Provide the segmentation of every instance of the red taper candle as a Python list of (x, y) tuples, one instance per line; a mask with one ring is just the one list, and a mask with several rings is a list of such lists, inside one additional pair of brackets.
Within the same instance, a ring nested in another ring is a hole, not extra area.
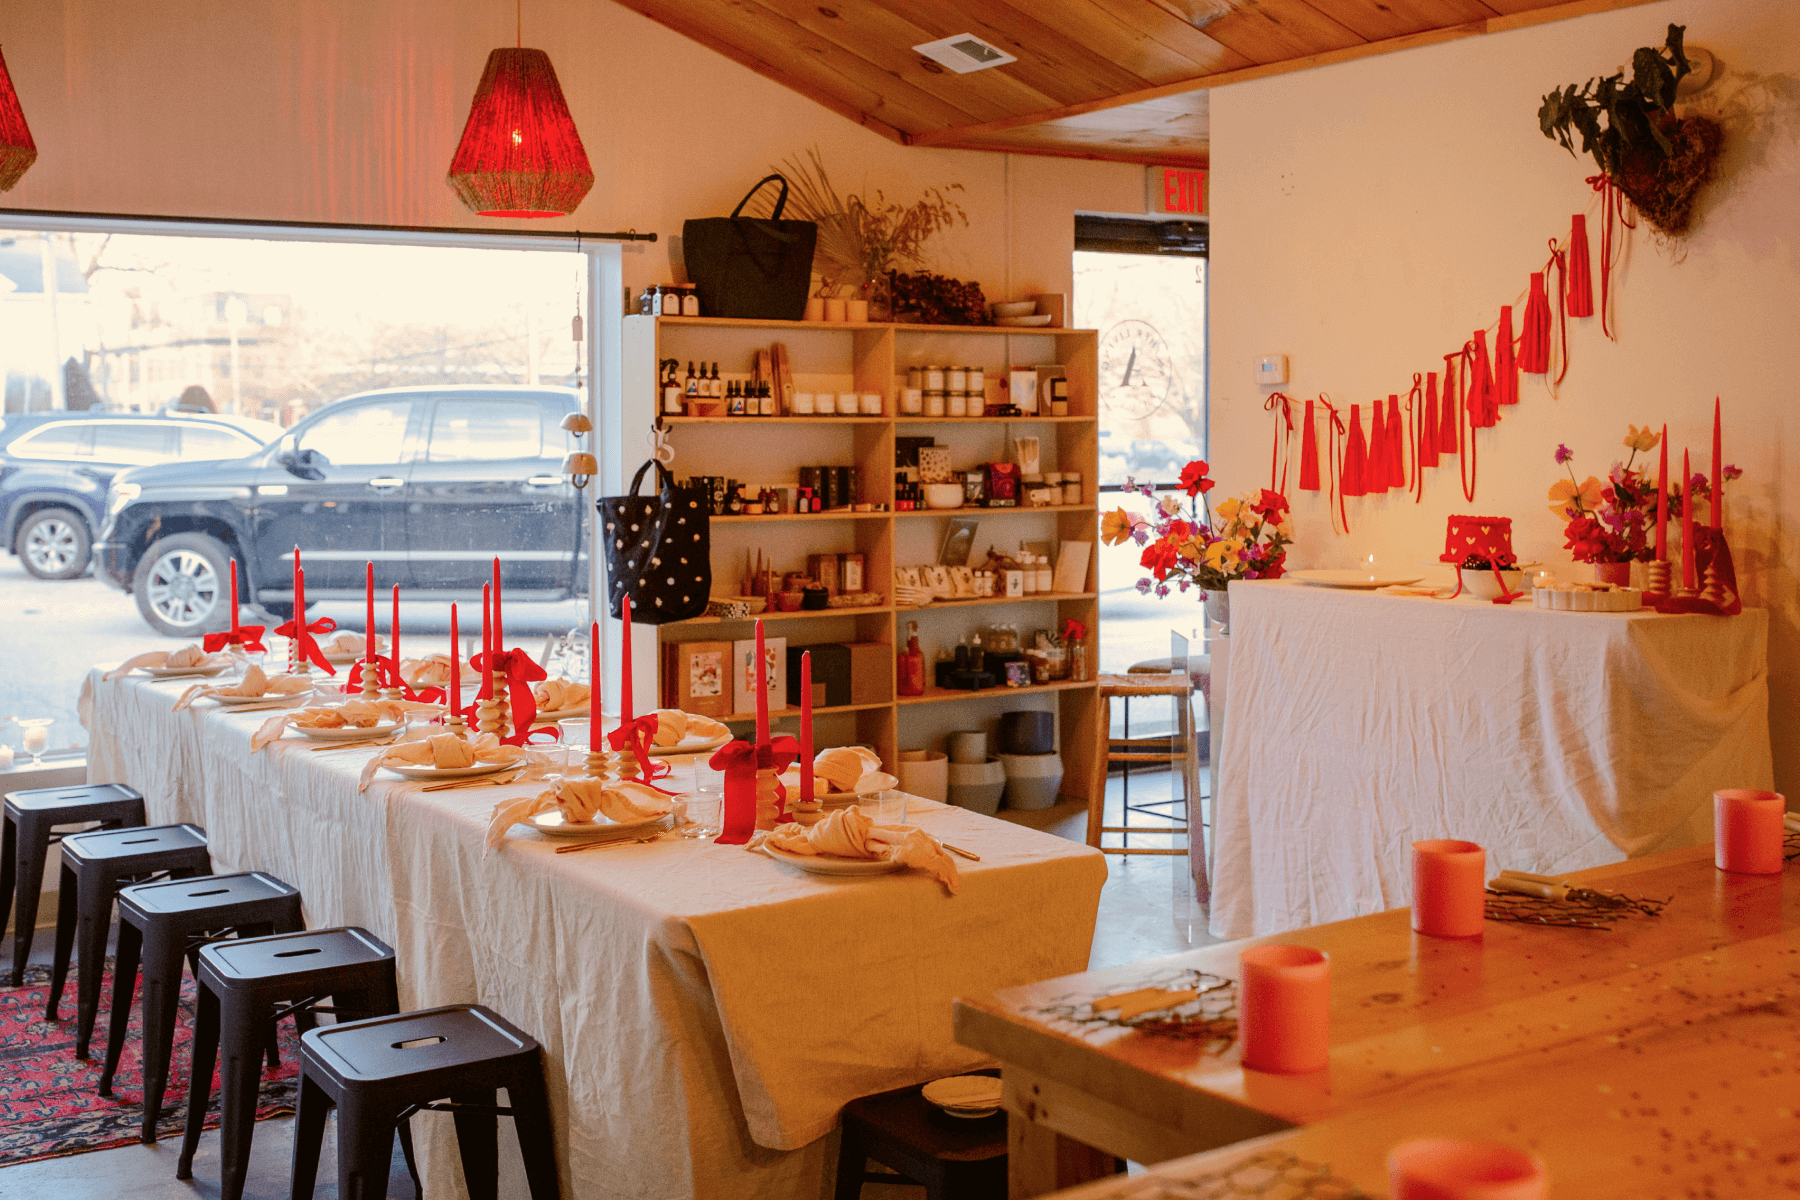
[(492, 664), (492, 630), (490, 617), (492, 600), (491, 593), (491, 585), (483, 585), (482, 651), (484, 688), (482, 693), (486, 696), (491, 696), (493, 679)]
[(1684, 447), (1682, 477), (1682, 587), (1690, 592), (1697, 589), (1694, 553), (1694, 500), (1688, 452)]
[(460, 680), (461, 670), (458, 613), (457, 605), (453, 602), (450, 611), (450, 675), (449, 692), (451, 713), (461, 712), (461, 701)]
[(392, 590), (392, 611), (390, 635), (390, 648), (397, 676), (400, 668), (400, 591), (399, 584), (394, 584)]
[(599, 627), (597, 621), (592, 623), (590, 646), (590, 693), (592, 700), (590, 705), (591, 713), (589, 724), (590, 742), (590, 752), (601, 752), (601, 724), (598, 701), (601, 694), (600, 651)]
[(631, 602), (628, 596), (623, 598), (621, 608), (622, 618), (621, 700), (620, 705), (621, 725), (629, 724), (633, 718), (633, 678), (632, 663)]
[(800, 801), (811, 802), (814, 798), (812, 705), (810, 650), (802, 653), (800, 664)]
[(1667, 427), (1665, 422), (1662, 428), (1660, 443), (1660, 456), (1657, 483), (1658, 496), (1656, 510), (1655, 557), (1657, 561), (1667, 561), (1666, 537), (1667, 533), (1668, 446), (1667, 441)]
[(299, 547), (295, 545), (293, 553), (293, 595), (295, 628), (297, 633), (304, 620), (304, 595), (303, 572)]
[(373, 563), (367, 562), (365, 574), (365, 599), (366, 607), (365, 630), (365, 671), (372, 668), (376, 658), (376, 636), (373, 582)]
[(229, 565), (230, 577), (230, 612), (231, 630), (234, 645), (238, 642), (239, 627), (239, 596), (237, 562), (234, 555)]
[(765, 651), (764, 623), (758, 619), (755, 630), (755, 647), (754, 686), (756, 703), (755, 716), (755, 729), (756, 745), (760, 747), (768, 745), (770, 740)]
[(500, 653), (504, 651), (504, 641), (502, 611), (502, 584), (500, 559), (497, 555), (494, 559), (493, 576), (493, 653)]
[(1715, 415), (1712, 439), (1712, 465), (1711, 481), (1712, 493), (1710, 507), (1710, 528), (1716, 531), (1721, 529), (1723, 509), (1723, 480), (1721, 427), (1719, 398), (1715, 396)]

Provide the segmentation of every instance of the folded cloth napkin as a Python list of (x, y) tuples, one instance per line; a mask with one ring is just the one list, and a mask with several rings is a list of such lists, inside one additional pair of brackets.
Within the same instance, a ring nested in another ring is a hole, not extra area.
[(251, 699), (264, 696), (296, 695), (312, 690), (313, 682), (310, 676), (285, 674), (269, 677), (260, 667), (253, 664), (248, 667), (242, 680), (232, 684), (216, 685), (198, 684), (187, 689), (174, 705), (173, 711), (181, 711), (205, 696), (225, 696)]
[(833, 810), (825, 819), (809, 827), (796, 823), (784, 824), (752, 838), (746, 848), (754, 850), (766, 845), (797, 855), (892, 861), (932, 874), (952, 896), (958, 892), (959, 874), (954, 859), (925, 831), (916, 827), (875, 825), (872, 818), (856, 807)]
[[(450, 656), (443, 654), (434, 654), (421, 659), (405, 659), (401, 661), (400, 670), (402, 677), (408, 685), (416, 691), (430, 687), (447, 688), (451, 678), (452, 662)], [(462, 671), (462, 678), (466, 681), (479, 677), (465, 664)]]
[[(327, 655), (365, 655), (367, 648), (364, 635), (350, 631), (340, 631), (329, 640), (320, 644), (321, 651)], [(377, 633), (375, 637), (375, 648), (378, 655), (387, 649), (387, 639)]]
[(385, 765), (428, 767), (439, 769), (460, 769), (483, 763), (523, 763), (527, 761), (526, 751), (522, 747), (503, 745), (494, 734), (487, 733), (468, 738), (451, 733), (431, 734), (422, 732), (388, 747), (366, 764), (359, 780), (359, 791), (365, 791), (372, 781), (376, 770)]
[(383, 700), (377, 701), (352, 700), (338, 705), (309, 707), (272, 716), (253, 735), (251, 744), (252, 752), (259, 751), (280, 737), (289, 725), (306, 728), (373, 728), (383, 723), (403, 723), (416, 714), (442, 715), (443, 706), (416, 702)]
[(172, 651), (151, 651), (133, 657), (112, 670), (105, 673), (102, 678), (109, 681), (121, 678), (138, 667), (160, 668), (207, 668), (224, 665), (233, 661), (236, 657), (228, 651), (219, 651), (212, 654), (206, 654), (200, 646), (191, 644)]
[[(898, 779), (882, 771), (880, 757), (866, 747), (829, 747), (814, 756), (815, 795), (876, 793), (898, 787)], [(781, 776), (781, 783), (796, 797), (800, 784), (800, 769), (797, 763), (788, 767)]]
[(715, 738), (729, 733), (728, 726), (708, 716), (687, 713), (681, 710), (664, 708), (655, 710), (658, 721), (658, 727), (653, 741), (656, 746), (669, 747), (677, 745), (689, 737)]
[(543, 712), (555, 712), (590, 704), (591, 688), (587, 685), (560, 679), (549, 679), (534, 685), (533, 696), (541, 716)]
[(487, 831), (486, 849), (490, 851), (499, 845), (511, 826), (553, 809), (559, 810), (567, 822), (590, 823), (598, 812), (617, 824), (669, 814), (674, 806), (672, 798), (643, 783), (633, 780), (622, 781), (605, 778), (577, 777), (557, 779), (552, 788), (533, 797), (500, 801), (494, 809)]

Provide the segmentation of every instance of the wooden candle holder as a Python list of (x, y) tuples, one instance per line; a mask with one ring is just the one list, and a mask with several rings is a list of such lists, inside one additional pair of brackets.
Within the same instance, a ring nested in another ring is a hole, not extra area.
[(1646, 564), (1646, 592), (1647, 596), (1664, 597), (1669, 596), (1672, 574), (1672, 564), (1665, 560), (1655, 560)]
[(1699, 594), (1701, 599), (1723, 607), (1729, 603), (1730, 593), (1721, 580), (1714, 566), (1710, 562), (1703, 573), (1704, 585)]
[(367, 660), (360, 660), (359, 664), (361, 676), (361, 688), (360, 695), (363, 700), (373, 702), (381, 697), (381, 691), (377, 685), (377, 672)]
[(756, 830), (773, 830), (779, 823), (780, 808), (777, 775), (772, 767), (761, 767), (756, 771), (755, 798)]

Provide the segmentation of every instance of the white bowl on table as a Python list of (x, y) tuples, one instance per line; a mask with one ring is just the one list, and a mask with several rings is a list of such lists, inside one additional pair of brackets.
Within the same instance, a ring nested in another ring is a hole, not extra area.
[[(1465, 593), (1486, 600), (1496, 600), (1502, 595), (1492, 568), (1458, 568)], [(1524, 568), (1504, 569), (1499, 573), (1504, 577), (1507, 590), (1515, 594), (1525, 590), (1524, 585), (1527, 572)]]
[(1009, 318), (1029, 316), (1036, 314), (1036, 300), (1025, 300), (1024, 301), (994, 302), (990, 305), (994, 317)]
[(929, 508), (936, 509), (951, 509), (960, 508), (966, 499), (963, 485), (956, 483), (928, 483), (923, 486), (924, 497)]

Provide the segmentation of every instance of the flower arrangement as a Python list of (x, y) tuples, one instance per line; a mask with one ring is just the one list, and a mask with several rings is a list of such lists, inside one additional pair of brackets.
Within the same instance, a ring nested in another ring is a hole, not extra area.
[[(1173, 585), (1184, 593), (1191, 585), (1207, 591), (1224, 591), (1231, 580), (1281, 577), (1288, 546), (1292, 545), (1292, 532), (1287, 520), (1288, 502), (1281, 493), (1265, 488), (1218, 502), (1215, 512), (1204, 497), (1215, 485), (1205, 461), (1195, 460), (1182, 469), (1180, 483), (1188, 498), (1185, 509), (1180, 495), (1166, 494), (1147, 517), (1121, 507), (1102, 516), (1102, 540), (1108, 545), (1119, 545), (1129, 539), (1145, 547), (1139, 563), (1152, 573), (1137, 584), (1140, 593), (1168, 596)], [(1154, 487), (1127, 479), (1124, 490), (1155, 498)]]
[[(1565, 521), (1565, 545), (1577, 561), (1589, 563), (1623, 563), (1652, 560), (1655, 552), (1653, 541), (1657, 502), (1657, 483), (1649, 471), (1632, 469), (1637, 455), (1657, 448), (1662, 436), (1648, 427), (1629, 426), (1622, 444), (1632, 452), (1625, 461), (1614, 461), (1605, 482), (1591, 476), (1578, 482), (1570, 465), (1575, 455), (1566, 445), (1558, 445), (1554, 459), (1570, 476), (1549, 488), (1550, 510)], [(1690, 501), (1709, 500), (1712, 488), (1703, 475), (1695, 474), (1690, 481)], [(1668, 514), (1672, 520), (1680, 516), (1684, 500), (1679, 481), (1670, 481)], [(1734, 465), (1723, 467), (1726, 480), (1738, 479), (1743, 472)]]

